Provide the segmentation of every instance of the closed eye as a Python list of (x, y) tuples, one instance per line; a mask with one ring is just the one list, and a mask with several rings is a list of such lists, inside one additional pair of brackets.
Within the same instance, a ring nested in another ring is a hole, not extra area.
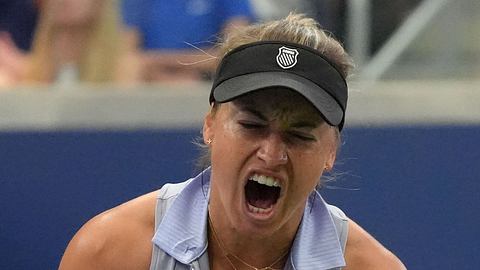
[(312, 141), (316, 141), (316, 139), (313, 135), (301, 132), (293, 131), (291, 131), (287, 133), (297, 139), (308, 142)]

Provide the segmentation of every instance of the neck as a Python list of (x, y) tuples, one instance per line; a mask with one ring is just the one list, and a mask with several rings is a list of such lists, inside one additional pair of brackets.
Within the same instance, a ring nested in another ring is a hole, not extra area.
[(251, 270), (258, 269), (282, 269), (287, 261), (289, 252), (294, 239), (299, 222), (294, 228), (284, 228), (267, 236), (260, 237), (256, 235), (241, 233), (231, 226), (226, 225), (222, 223), (221, 215), (216, 215), (214, 211), (209, 211), (211, 221), (209, 225), (208, 242), (208, 249), (211, 267), (212, 270), (221, 269), (226, 269), (225, 266), (231, 266), (230, 269), (239, 270), (247, 269)]

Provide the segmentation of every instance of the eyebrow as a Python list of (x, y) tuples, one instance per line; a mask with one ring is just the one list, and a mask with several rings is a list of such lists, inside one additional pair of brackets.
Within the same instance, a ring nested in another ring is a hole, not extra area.
[[(317, 119), (318, 120), (310, 120), (312, 121), (306, 120), (302, 120), (292, 123), (291, 126), (293, 128), (303, 128), (314, 129), (318, 127), (321, 123), (321, 120)], [(242, 109), (241, 110), (245, 111), (245, 112), (253, 115), (263, 121), (269, 122), (267, 121), (269, 121), (267, 117), (259, 111), (252, 106), (250, 105), (245, 104), (245, 105), (238, 106)]]
[(291, 127), (296, 128), (308, 128), (313, 129), (319, 126), (320, 125), (320, 121), (309, 121), (303, 120), (305, 121), (294, 122), (291, 126)]
[(241, 110), (253, 115), (263, 121), (264, 121), (268, 122), (268, 118), (263, 114), (262, 113), (251, 106), (247, 105), (240, 105), (239, 107)]

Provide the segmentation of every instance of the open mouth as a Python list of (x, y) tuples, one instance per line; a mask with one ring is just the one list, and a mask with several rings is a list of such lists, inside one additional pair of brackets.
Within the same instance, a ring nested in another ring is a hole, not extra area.
[(272, 210), (277, 201), (280, 196), (281, 188), (278, 180), (272, 177), (261, 175), (256, 174), (249, 178), (245, 187), (245, 193), (246, 199), (248, 206), (249, 211), (254, 213), (265, 214)]

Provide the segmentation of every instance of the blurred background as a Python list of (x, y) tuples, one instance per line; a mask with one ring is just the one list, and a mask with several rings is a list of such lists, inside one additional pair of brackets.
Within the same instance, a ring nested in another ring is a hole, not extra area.
[(0, 269), (56, 269), (68, 241), (84, 222), (98, 213), (170, 182), (178, 182), (197, 174), (194, 163), (199, 152), (192, 143), (200, 134), (203, 115), (207, 110), (211, 76), (215, 69), (216, 49), (214, 45), (224, 33), (249, 24), (283, 17), (292, 11), (304, 13), (315, 18), (344, 44), (357, 64), (353, 76), (349, 77), (350, 99), (341, 152), (334, 170), (335, 181), (326, 183), (322, 191), (327, 201), (338, 206), (402, 259), (409, 269), (477, 269), (480, 264), (477, 243), (480, 225), (480, 66), (480, 2), (476, 0), (237, 0), (233, 1), (205, 0), (164, 1), (156, 0), (0, 0)]

